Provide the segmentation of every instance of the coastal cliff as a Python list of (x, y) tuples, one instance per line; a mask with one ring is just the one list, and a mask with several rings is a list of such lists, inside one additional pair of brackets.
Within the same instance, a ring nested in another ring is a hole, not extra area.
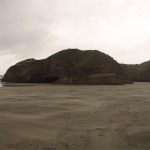
[(78, 49), (66, 49), (68, 50), (63, 50), (47, 58), (42, 60), (28, 59), (20, 62), (9, 68), (2, 79), (2, 82), (6, 82), (29, 83), (44, 83), (67, 84), (108, 84), (112, 85), (119, 84), (128, 84), (133, 83), (133, 81), (129, 76), (125, 74), (121, 66), (111, 57), (101, 52), (96, 50), (92, 50), (82, 51)]

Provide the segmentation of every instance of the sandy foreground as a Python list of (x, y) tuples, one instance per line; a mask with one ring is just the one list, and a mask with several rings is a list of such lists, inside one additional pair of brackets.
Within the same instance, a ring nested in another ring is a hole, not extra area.
[(40, 84), (25, 84), (25, 86), (20, 86), (24, 84), (9, 84), (8, 86), (0, 87), (0, 149), (21, 150), (33, 149), (36, 150), (65, 150), (72, 149), (76, 150), (117, 149), (121, 150), (124, 149), (150, 149), (150, 83), (135, 83), (128, 85), (95, 85), (80, 86)]

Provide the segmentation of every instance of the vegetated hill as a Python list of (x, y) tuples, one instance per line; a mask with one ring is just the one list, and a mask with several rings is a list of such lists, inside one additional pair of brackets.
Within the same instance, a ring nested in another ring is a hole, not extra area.
[(2, 80), (4, 82), (8, 82), (31, 83), (46, 83), (67, 84), (118, 84), (133, 83), (133, 81), (130, 77), (126, 75), (120, 65), (111, 57), (99, 51), (95, 50), (90, 50), (82, 51), (78, 49), (66, 49), (68, 50), (63, 50), (47, 58), (42, 60), (28, 59), (24, 61), (22, 61), (13, 66), (8, 69)]
[(124, 64), (120, 64), (122, 67), (125, 73), (129, 75), (134, 81), (141, 82), (150, 82), (150, 61), (146, 61), (146, 62), (139, 64), (137, 64), (133, 65), (135, 64), (130, 65)]
[(140, 67), (141, 66), (137, 64), (133, 65), (135, 64), (120, 64), (126, 74), (128, 74), (134, 81), (134, 79), (141, 70)]

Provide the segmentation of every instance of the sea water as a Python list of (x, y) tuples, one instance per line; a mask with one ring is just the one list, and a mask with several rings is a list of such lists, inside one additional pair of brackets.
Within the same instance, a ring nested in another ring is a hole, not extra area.
[(3, 75), (0, 75), (0, 87), (2, 87), (1, 79), (3, 78)]

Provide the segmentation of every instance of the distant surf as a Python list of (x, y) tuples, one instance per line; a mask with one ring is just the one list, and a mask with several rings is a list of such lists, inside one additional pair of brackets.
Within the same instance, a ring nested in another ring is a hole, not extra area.
[(0, 75), (0, 79), (4, 78), (3, 77), (3, 75)]

